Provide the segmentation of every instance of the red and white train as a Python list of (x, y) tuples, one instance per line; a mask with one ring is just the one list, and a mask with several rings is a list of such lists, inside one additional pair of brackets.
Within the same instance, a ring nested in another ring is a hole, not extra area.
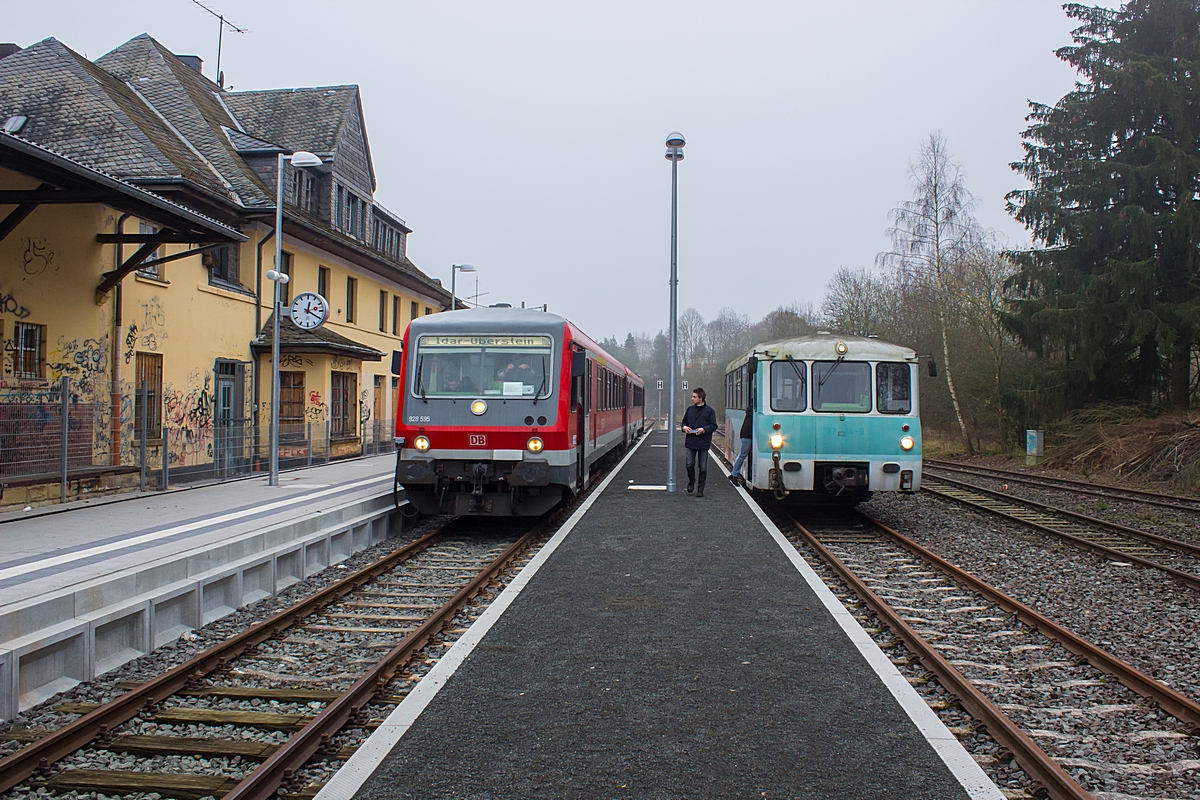
[(400, 357), (392, 369), (401, 379), (396, 408), (397, 480), (416, 509), (427, 514), (538, 516), (589, 485), (591, 471), (598, 461), (629, 446), (644, 431), (644, 382), (565, 318), (544, 312), (504, 307), (455, 311), (413, 319), (406, 332)]

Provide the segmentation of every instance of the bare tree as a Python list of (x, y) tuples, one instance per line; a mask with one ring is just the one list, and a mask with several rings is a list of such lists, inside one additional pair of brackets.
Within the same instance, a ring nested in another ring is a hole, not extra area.
[(755, 342), (760, 342), (814, 334), (820, 322), (810, 303), (803, 305), (781, 306), (770, 312), (758, 323), (751, 327), (750, 338)]
[(827, 286), (821, 309), (823, 321), (830, 329), (849, 334), (863, 336), (880, 333), (891, 315), (890, 299), (894, 293), (888, 285), (886, 276), (864, 268), (853, 269), (842, 267), (834, 275)]
[(726, 355), (735, 350), (744, 349), (750, 328), (749, 316), (742, 314), (738, 314), (733, 308), (725, 307), (720, 310), (718, 316), (708, 323), (705, 332), (709, 354), (714, 356)]
[(933, 291), (942, 340), (944, 371), (955, 414), (969, 453), (975, 453), (954, 384), (950, 354), (947, 317), (955, 308), (952, 290), (967, 256), (977, 245), (981, 237), (978, 224), (972, 214), (975, 201), (965, 185), (961, 164), (952, 161), (946, 141), (940, 132), (934, 132), (922, 146), (918, 162), (909, 169), (914, 198), (899, 204), (888, 214), (894, 225), (888, 229), (893, 249), (878, 256), (877, 263), (894, 267), (907, 277), (929, 284)]
[(705, 330), (705, 321), (702, 315), (694, 308), (688, 308), (678, 317), (678, 343), (681, 359), (681, 366), (686, 367), (691, 361), (696, 352), (702, 347)]

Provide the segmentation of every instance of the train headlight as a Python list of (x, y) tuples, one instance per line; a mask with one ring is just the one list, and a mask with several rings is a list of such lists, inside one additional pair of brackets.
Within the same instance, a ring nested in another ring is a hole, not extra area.
[(536, 436), (530, 438), (527, 443), (527, 449), (532, 453), (538, 453), (542, 451), (544, 447), (544, 443), (541, 438)]
[(907, 451), (912, 450), (915, 445), (915, 440), (910, 436), (903, 436), (900, 440), (900, 445), (903, 450)]
[(784, 437), (778, 433), (774, 433), (769, 438), (769, 443), (772, 449), (777, 450), (781, 449), (784, 442)]
[(430, 441), (425, 435), (420, 435), (415, 438), (413, 444), (418, 451), (425, 452), (430, 449)]
[(840, 341), (836, 344), (835, 349), (837, 355), (842, 356), (847, 355), (845, 354), (849, 351), (847, 346), (844, 342)]
[(477, 399), (471, 403), (470, 408), (471, 412), (477, 416), (479, 416), (485, 413), (487, 409), (487, 404), (485, 400)]

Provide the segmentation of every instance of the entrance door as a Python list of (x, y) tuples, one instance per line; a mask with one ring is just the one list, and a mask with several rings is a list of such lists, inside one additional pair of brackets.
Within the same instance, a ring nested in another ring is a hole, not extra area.
[(213, 435), (214, 449), (213, 457), (215, 470), (218, 477), (225, 477), (235, 472), (241, 455), (243, 402), (242, 380), (244, 365), (230, 361), (217, 361), (215, 367), (216, 379), (214, 403)]

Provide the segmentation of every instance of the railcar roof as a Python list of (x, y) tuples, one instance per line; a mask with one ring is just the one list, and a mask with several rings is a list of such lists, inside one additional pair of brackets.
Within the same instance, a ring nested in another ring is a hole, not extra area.
[(916, 352), (910, 348), (886, 342), (878, 339), (834, 333), (779, 339), (758, 344), (728, 364), (727, 372), (745, 363), (753, 352), (763, 358), (785, 358), (790, 355), (795, 360), (836, 359), (835, 345), (843, 341), (847, 346), (846, 359), (871, 361), (886, 360), (901, 360), (916, 361)]
[(551, 333), (561, 340), (566, 318), (539, 310), (514, 308), (481, 308), (450, 311), (422, 317), (413, 320), (410, 325), (410, 334), (463, 332), (482, 333), (515, 332), (526, 333)]

